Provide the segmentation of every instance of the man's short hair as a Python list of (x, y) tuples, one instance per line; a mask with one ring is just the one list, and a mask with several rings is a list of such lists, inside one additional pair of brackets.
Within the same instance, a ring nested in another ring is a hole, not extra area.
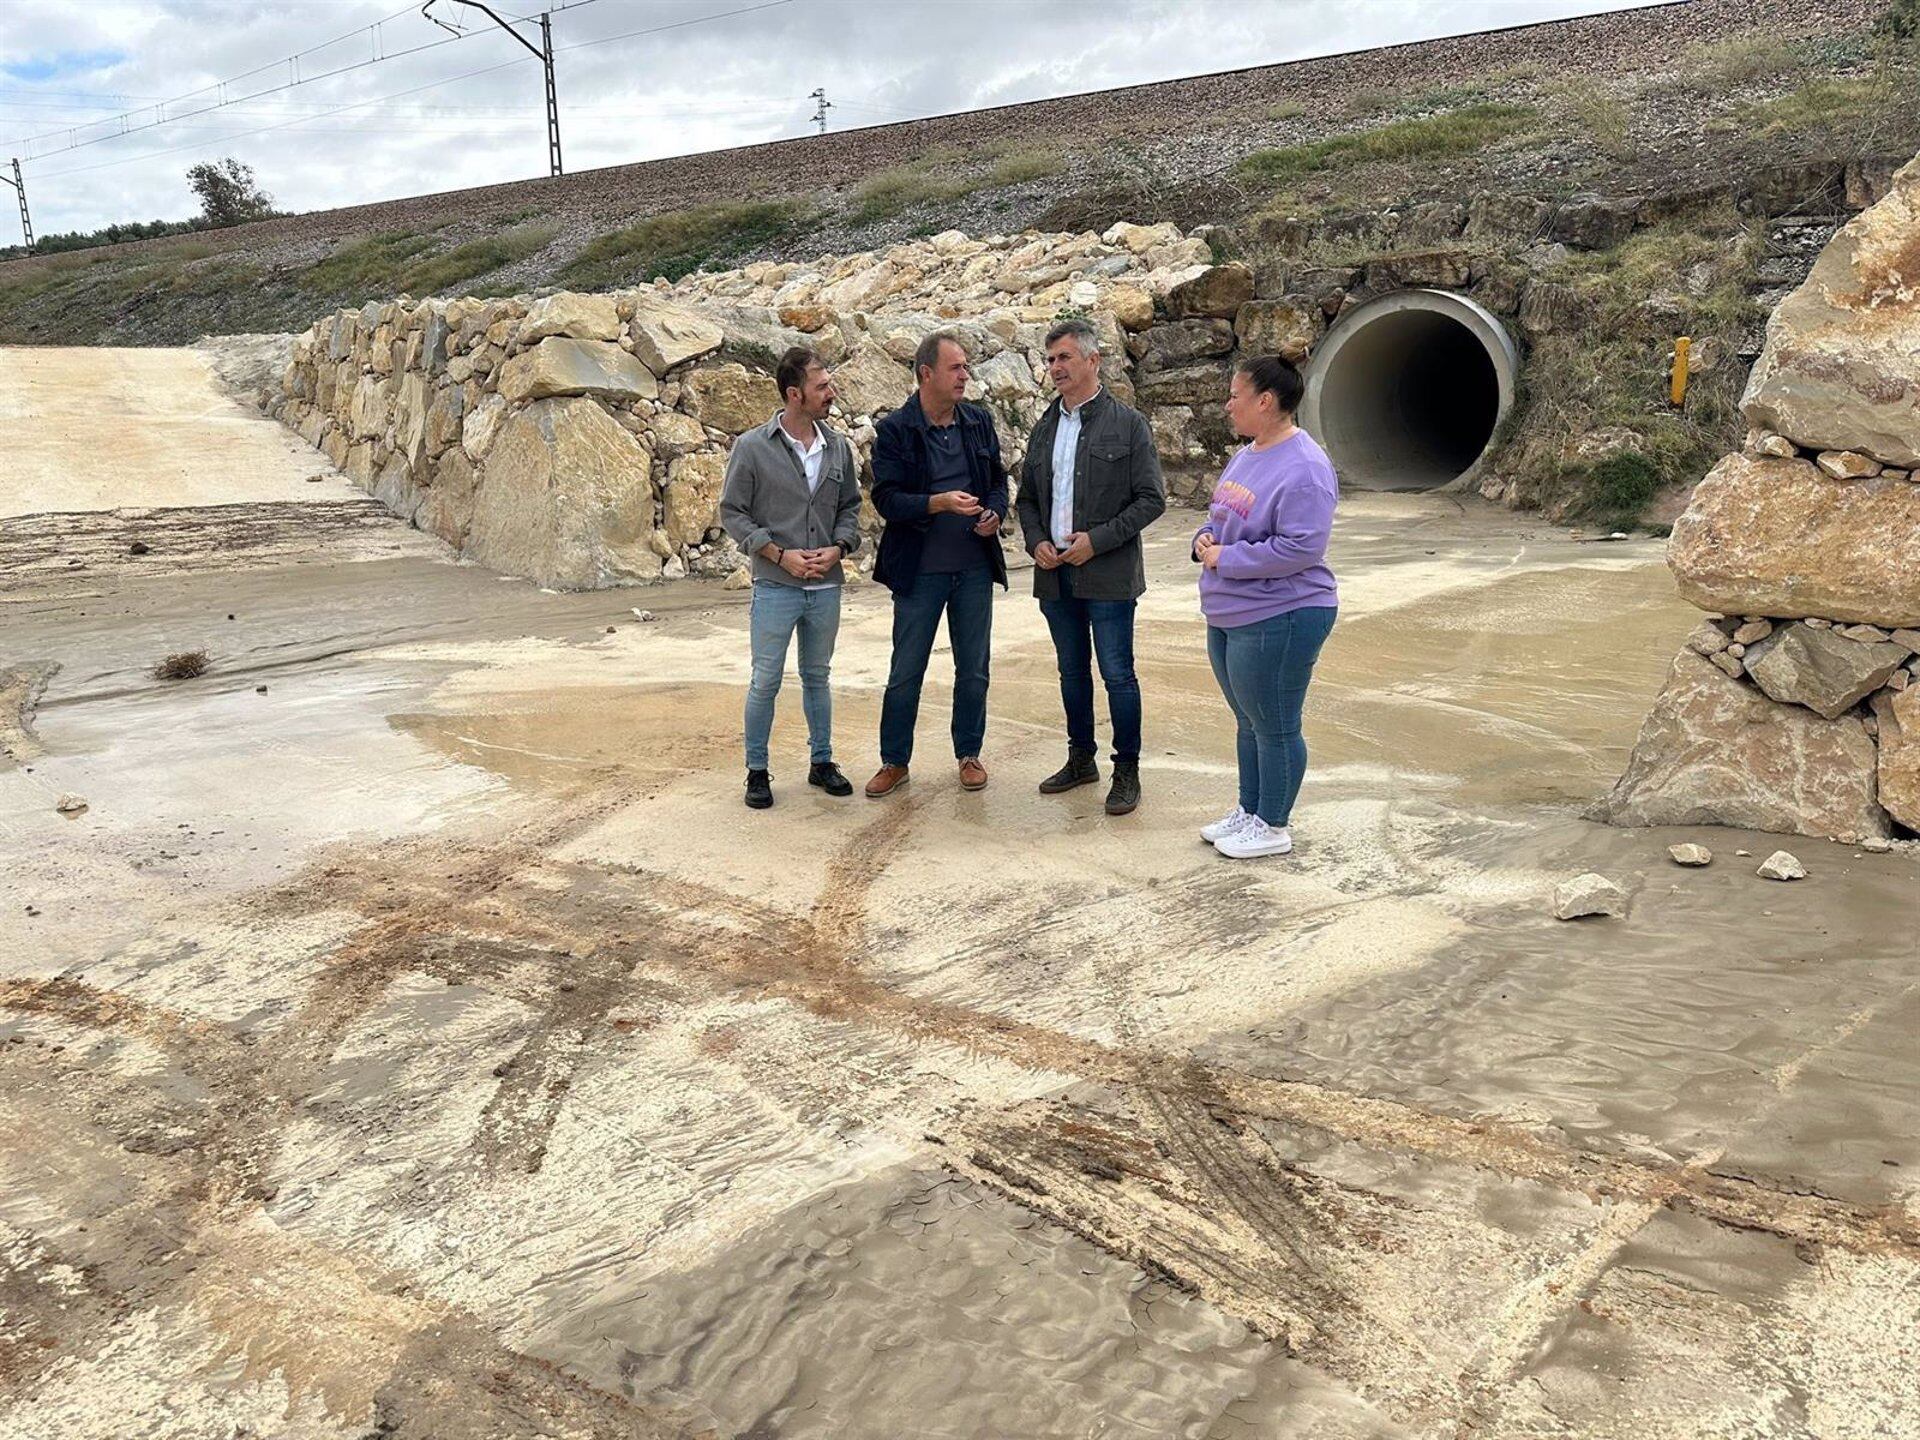
[(775, 377), (782, 404), (786, 403), (788, 389), (804, 389), (808, 371), (815, 365), (824, 366), (824, 362), (816, 351), (807, 346), (795, 346), (788, 349), (781, 357), (776, 368)]
[(1083, 358), (1100, 352), (1100, 343), (1097, 328), (1088, 320), (1078, 317), (1070, 317), (1057, 322), (1045, 335), (1045, 348), (1050, 350), (1057, 341), (1070, 337), (1075, 341), (1076, 347)]
[(937, 369), (940, 361), (940, 347), (945, 343), (952, 343), (965, 354), (965, 346), (957, 334), (949, 330), (938, 330), (929, 334), (919, 343), (914, 356), (914, 372), (916, 383), (922, 378), (923, 371)]

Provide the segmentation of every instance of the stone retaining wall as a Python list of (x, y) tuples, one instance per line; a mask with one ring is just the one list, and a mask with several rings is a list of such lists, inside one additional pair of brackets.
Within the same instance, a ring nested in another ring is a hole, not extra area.
[(1920, 831), (1920, 385), (1920, 157), (1897, 173), (1886, 196), (1847, 225), (1824, 250), (1806, 281), (1775, 310), (1742, 403), (1752, 430), (1741, 453), (1729, 455), (1701, 482), (1673, 531), (1668, 558), (1682, 595), (1710, 613), (1688, 641), (1643, 729), (1627, 771), (1597, 813), (1622, 824), (1716, 823), (1881, 843), (1900, 829)]
[(298, 338), (271, 410), (395, 512), (485, 566), (568, 589), (737, 572), (741, 559), (717, 526), (717, 502), (730, 442), (779, 408), (769, 370), (788, 345), (811, 344), (836, 371), (838, 418), (866, 471), (875, 418), (900, 404), (912, 390), (911, 354), (932, 329), (956, 329), (973, 353), (977, 395), (995, 415), (1011, 469), (1047, 398), (1041, 361), (1045, 330), (1065, 313), (1092, 317), (1105, 335), (1110, 388), (1155, 407), (1156, 428), (1174, 465), (1211, 456), (1194, 436), (1194, 407), (1218, 407), (1232, 355), (1242, 343), (1303, 353), (1319, 327), (1282, 305), (1256, 302), (1244, 267), (1213, 265), (1206, 242), (1169, 226), (1117, 225), (1105, 233), (972, 238), (954, 231), (884, 251), (798, 264), (769, 264), (608, 294), (553, 293), (535, 298), (395, 300), (323, 317)]

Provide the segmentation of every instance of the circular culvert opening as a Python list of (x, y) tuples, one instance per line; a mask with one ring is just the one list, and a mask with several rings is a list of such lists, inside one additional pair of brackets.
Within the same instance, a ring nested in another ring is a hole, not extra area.
[(1382, 296), (1351, 311), (1337, 323), (1310, 360), (1300, 422), (1324, 447), (1344, 483), (1366, 489), (1429, 489), (1459, 481), (1475, 472), (1512, 403), (1519, 356), (1501, 322), (1471, 299), (1445, 291), (1409, 290)]

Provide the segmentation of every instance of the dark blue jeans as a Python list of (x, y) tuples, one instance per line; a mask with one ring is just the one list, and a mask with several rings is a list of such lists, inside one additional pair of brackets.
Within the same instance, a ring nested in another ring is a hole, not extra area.
[(993, 578), (990, 569), (983, 566), (956, 573), (920, 573), (910, 591), (894, 594), (893, 645), (890, 671), (882, 705), (880, 743), (882, 764), (906, 766), (910, 763), (922, 686), (942, 613), (946, 617), (955, 670), (951, 731), (956, 758), (979, 756), (984, 739), (989, 672)]
[(1214, 674), (1236, 717), (1240, 807), (1278, 828), (1287, 825), (1306, 770), (1307, 750), (1301, 727), (1303, 705), (1315, 663), (1336, 618), (1334, 607), (1306, 607), (1251, 624), (1229, 628), (1208, 626), (1208, 651)]
[(1134, 634), (1136, 601), (1086, 600), (1071, 595), (1072, 566), (1060, 568), (1061, 598), (1038, 601), (1049, 628), (1056, 653), (1070, 748), (1090, 753), (1096, 749), (1092, 668), (1096, 657), (1106, 691), (1113, 730), (1113, 760), (1138, 761), (1141, 745), (1142, 715), (1141, 693), (1134, 666)]

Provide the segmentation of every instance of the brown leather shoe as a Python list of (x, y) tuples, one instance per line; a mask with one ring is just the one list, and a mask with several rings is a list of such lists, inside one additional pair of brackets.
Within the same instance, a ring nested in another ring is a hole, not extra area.
[(959, 762), (959, 775), (962, 788), (973, 792), (984, 788), (988, 782), (988, 774), (977, 757), (964, 757)]
[(883, 765), (865, 785), (865, 795), (870, 798), (880, 798), (886, 796), (907, 783), (910, 777), (908, 767), (903, 765)]

